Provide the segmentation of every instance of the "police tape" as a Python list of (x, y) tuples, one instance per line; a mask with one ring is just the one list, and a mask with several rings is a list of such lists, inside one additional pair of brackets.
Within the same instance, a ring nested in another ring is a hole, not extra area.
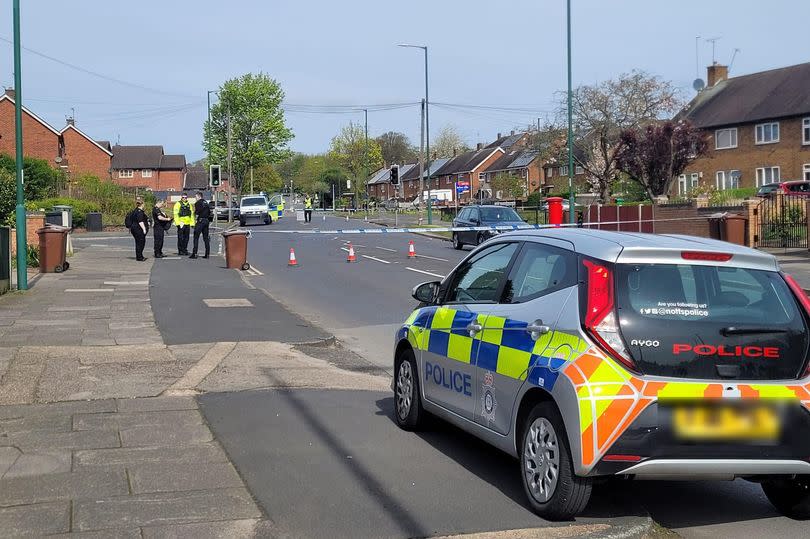
[[(254, 230), (253, 232), (259, 234), (300, 234), (307, 235), (330, 234), (387, 234), (410, 233), (461, 232), (473, 231), (490, 232), (503, 232), (527, 230), (537, 230), (567, 228), (577, 228), (597, 230), (605, 226), (624, 226), (628, 228), (645, 223), (655, 223), (677, 221), (689, 221), (698, 220), (705, 221), (707, 217), (696, 217), (692, 218), (680, 218), (605, 222), (593, 223), (564, 223), (559, 225), (545, 224), (504, 225), (461, 227), (392, 227), (370, 228), (336, 229), (286, 230)], [(642, 232), (639, 230), (613, 230), (619, 232)]]

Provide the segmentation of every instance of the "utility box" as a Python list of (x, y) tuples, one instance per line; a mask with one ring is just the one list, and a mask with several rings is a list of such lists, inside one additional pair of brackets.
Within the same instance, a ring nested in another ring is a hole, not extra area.
[(10, 264), (11, 260), (10, 251), (10, 228), (6, 227), (0, 227), (0, 295), (3, 294), (9, 290), (11, 285), (10, 278), (11, 272)]

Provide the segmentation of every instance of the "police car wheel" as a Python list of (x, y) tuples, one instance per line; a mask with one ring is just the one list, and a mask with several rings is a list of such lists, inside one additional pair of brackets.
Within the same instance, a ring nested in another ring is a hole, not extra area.
[(541, 517), (550, 520), (569, 520), (578, 515), (587, 505), (591, 492), (591, 479), (575, 476), (565, 428), (556, 406), (550, 402), (543, 402), (536, 405), (529, 414), (523, 426), (520, 450), (521, 475), (523, 486), (532, 510)]
[(246, 225), (246, 221), (241, 219), (240, 219), (239, 223), (241, 227), (245, 227)]
[(417, 430), (422, 422), (424, 414), (420, 398), (419, 382), (414, 355), (410, 349), (402, 352), (398, 358), (395, 369), (396, 377), (394, 382), (395, 406), (394, 414), (397, 425), (404, 430)]
[(485, 240), (486, 239), (482, 233), (479, 233), (477, 236), (476, 241), (476, 245), (481, 245)]
[(774, 507), (784, 515), (797, 520), (810, 520), (810, 475), (801, 475), (793, 478), (776, 479), (763, 482), (761, 486), (765, 494)]
[(453, 247), (458, 250), (461, 250), (463, 247), (463, 243), (461, 242), (457, 233), (453, 233), (452, 238)]

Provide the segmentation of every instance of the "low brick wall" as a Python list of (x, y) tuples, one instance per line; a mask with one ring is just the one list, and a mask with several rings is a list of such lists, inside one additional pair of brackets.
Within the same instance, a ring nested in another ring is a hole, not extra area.
[[(45, 213), (36, 212), (34, 213), (28, 213), (26, 217), (26, 236), (28, 245), (39, 245), (39, 240), (37, 230), (45, 226)], [(16, 233), (16, 229), (11, 229), (11, 255), (12, 257), (16, 256), (17, 248)]]

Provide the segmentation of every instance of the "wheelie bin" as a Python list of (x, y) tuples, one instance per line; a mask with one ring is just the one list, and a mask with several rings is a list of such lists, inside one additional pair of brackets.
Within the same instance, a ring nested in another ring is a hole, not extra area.
[(67, 239), (70, 228), (59, 226), (50, 225), (36, 230), (39, 237), (39, 261), (40, 265), (39, 270), (42, 273), (61, 273), (69, 268), (69, 264), (66, 260), (67, 244)]
[(236, 269), (249, 270), (250, 266), (247, 261), (247, 240), (250, 235), (250, 231), (238, 230), (229, 230), (222, 233), (225, 245), (226, 268), (231, 269)]

